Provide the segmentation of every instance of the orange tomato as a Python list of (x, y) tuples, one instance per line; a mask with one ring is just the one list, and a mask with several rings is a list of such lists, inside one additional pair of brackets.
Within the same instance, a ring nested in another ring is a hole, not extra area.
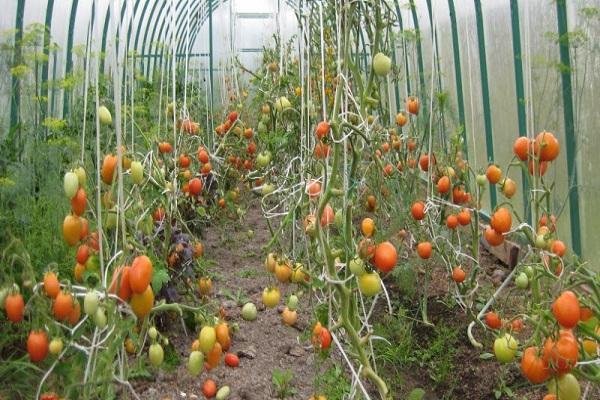
[(526, 161), (528, 158), (532, 144), (529, 138), (522, 136), (515, 140), (513, 146), (513, 150), (516, 156), (522, 161)]
[(551, 161), (555, 160), (558, 156), (560, 151), (560, 145), (558, 141), (553, 134), (549, 132), (543, 131), (538, 134), (534, 142), (534, 154), (539, 157), (541, 161)]
[(145, 255), (137, 256), (132, 263), (131, 268), (129, 274), (129, 281), (132, 292), (138, 294), (144, 293), (148, 287), (150, 283), (152, 276), (153, 269), (151, 260)]
[(47, 272), (44, 276), (43, 282), (44, 284), (44, 290), (47, 296), (51, 298), (56, 298), (60, 291), (60, 284), (56, 275), (54, 272)]
[(417, 220), (422, 220), (425, 216), (425, 203), (421, 201), (416, 201), (411, 207), (411, 213), (414, 219)]
[(552, 305), (552, 312), (560, 325), (565, 328), (570, 329), (576, 326), (579, 321), (581, 311), (579, 302), (577, 296), (571, 291), (567, 290), (562, 293), (554, 302)]
[(376, 246), (374, 254), (372, 260), (377, 269), (383, 272), (388, 272), (392, 270), (395, 266), (397, 261), (397, 251), (393, 244), (387, 241)]
[(501, 207), (491, 216), (490, 226), (499, 233), (505, 233), (511, 230), (512, 223), (512, 217), (510, 212), (506, 207)]
[(66, 292), (60, 291), (56, 297), (54, 301), (53, 308), (53, 314), (56, 319), (60, 321), (66, 320), (70, 315), (73, 310), (73, 298), (71, 294)]
[(80, 241), (82, 227), (80, 218), (77, 216), (67, 215), (63, 222), (63, 237), (66, 243), (70, 246), (74, 246)]
[(502, 172), (500, 168), (494, 164), (490, 164), (492, 165), (489, 165), (486, 172), (486, 176), (488, 180), (491, 184), (497, 184), (500, 180)]
[(430, 242), (422, 242), (417, 245), (417, 252), (420, 258), (424, 259), (428, 259), (431, 257), (432, 251), (432, 246)]

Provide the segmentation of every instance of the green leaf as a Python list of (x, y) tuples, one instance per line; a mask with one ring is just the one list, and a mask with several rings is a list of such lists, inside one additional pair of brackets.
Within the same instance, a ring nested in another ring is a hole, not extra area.
[(170, 278), (166, 270), (164, 269), (158, 269), (154, 271), (152, 279), (152, 287), (154, 292), (157, 293), (159, 292), (165, 283), (169, 282)]
[(424, 397), (426, 393), (425, 392), (422, 388), (415, 388), (417, 389), (413, 389), (409, 394), (407, 400), (422, 400)]
[(480, 359), (485, 360), (491, 359), (494, 358), (494, 355), (490, 353), (482, 353), (479, 357)]

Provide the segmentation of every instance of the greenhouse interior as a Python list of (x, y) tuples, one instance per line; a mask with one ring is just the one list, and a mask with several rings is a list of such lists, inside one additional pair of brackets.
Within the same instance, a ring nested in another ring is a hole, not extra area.
[(600, 191), (595, 152), (600, 150), (600, 117), (600, 0), (1, 0), (0, 25), (0, 400), (42, 399), (393, 400), (575, 400), (600, 400), (600, 266), (600, 212), (594, 211)]

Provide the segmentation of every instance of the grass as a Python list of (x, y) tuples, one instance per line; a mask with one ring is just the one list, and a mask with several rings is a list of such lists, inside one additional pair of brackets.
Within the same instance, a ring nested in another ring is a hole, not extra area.
[(374, 326), (375, 335), (386, 337), (392, 345), (384, 341), (375, 341), (374, 346), (376, 357), (385, 373), (389, 378), (390, 388), (393, 393), (400, 393), (403, 386), (402, 372), (415, 371), (426, 371), (434, 387), (447, 387), (449, 393), (456, 384), (453, 378), (453, 373), (457, 345), (461, 333), (458, 328), (453, 327), (440, 323), (422, 335), (418, 335), (412, 321), (405, 317), (407, 311), (400, 309), (397, 315), (383, 317), (382, 321)]
[(262, 271), (252, 268), (246, 268), (236, 272), (236, 275), (241, 278), (256, 278), (262, 276)]
[[(329, 399), (341, 399), (351, 391), (351, 383), (346, 372), (338, 365), (332, 365), (323, 373), (317, 375), (315, 385), (320, 390), (317, 394), (324, 395)], [(354, 399), (359, 400), (363, 398), (358, 392)]]

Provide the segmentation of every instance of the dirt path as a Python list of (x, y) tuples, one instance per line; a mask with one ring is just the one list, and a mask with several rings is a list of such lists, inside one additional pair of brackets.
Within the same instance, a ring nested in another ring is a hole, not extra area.
[[(216, 264), (209, 269), (213, 277), (213, 292), (218, 302), (225, 306), (230, 324), (238, 323), (240, 330), (233, 335), (231, 351), (240, 355), (240, 366), (235, 369), (228, 367), (222, 363), (215, 369), (195, 377), (188, 373), (186, 364), (193, 333), (186, 337), (179, 325), (174, 323), (173, 332), (168, 332), (169, 339), (182, 359), (182, 363), (172, 372), (157, 372), (155, 382), (148, 382), (141, 391), (142, 398), (159, 399), (204, 399), (200, 388), (207, 378), (213, 379), (219, 388), (227, 384), (231, 389), (230, 400), (243, 399), (261, 400), (278, 398), (272, 382), (273, 369), (291, 370), (293, 377), (291, 385), (297, 392), (289, 399), (308, 399), (312, 394), (315, 355), (304, 347), (309, 343), (300, 341), (301, 330), (307, 327), (309, 312), (299, 306), (297, 328), (284, 326), (278, 309), (265, 309), (262, 305), (261, 296), (263, 289), (273, 282), (263, 267), (264, 257), (261, 248), (270, 238), (268, 227), (261, 213), (258, 199), (252, 198), (243, 224), (231, 229), (224, 228), (224, 224), (218, 223), (206, 229), (202, 240), (205, 246), (205, 257)], [(244, 321), (240, 315), (241, 308), (226, 294), (239, 294), (256, 304), (259, 311), (256, 321), (250, 322)], [(293, 287), (279, 284), (283, 304)], [(253, 238), (249, 238), (248, 229), (254, 232)]]

